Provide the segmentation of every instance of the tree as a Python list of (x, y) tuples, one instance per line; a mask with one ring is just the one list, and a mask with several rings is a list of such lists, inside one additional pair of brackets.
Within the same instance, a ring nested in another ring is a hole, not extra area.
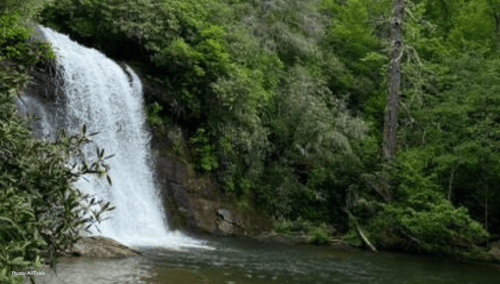
[(401, 73), (400, 69), (403, 52), (403, 39), (402, 34), (404, 5), (404, 0), (394, 0), (393, 5), (391, 25), (391, 60), (389, 66), (389, 80), (388, 95), (385, 115), (384, 132), (384, 144), (383, 149), (384, 157), (387, 161), (391, 161), (395, 157), (396, 152), (397, 115), (399, 100), (399, 96), (401, 81)]

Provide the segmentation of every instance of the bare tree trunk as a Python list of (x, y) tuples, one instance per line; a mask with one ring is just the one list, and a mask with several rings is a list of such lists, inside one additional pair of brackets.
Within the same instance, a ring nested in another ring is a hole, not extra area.
[(495, 20), (495, 28), (496, 34), (497, 48), (500, 48), (500, 12), (499, 14), (500, 3), (498, 3), (498, 1), (493, 2), (492, 0), (489, 0), (487, 1), (490, 6), (493, 16)]
[(345, 209), (344, 210), (348, 215), (350, 221), (353, 222), (356, 227), (357, 231), (359, 235), (363, 241), (373, 252), (377, 252), (377, 250), (375, 246), (373, 246), (369, 240), (363, 232), (359, 224), (354, 216), (349, 210)]
[(387, 161), (391, 161), (394, 157), (396, 153), (397, 116), (399, 101), (399, 97), (401, 82), (401, 61), (403, 53), (403, 38), (402, 33), (404, 10), (404, 0), (394, 0), (393, 5), (391, 25), (391, 60), (389, 66), (389, 80), (387, 104), (385, 112), (384, 135), (384, 142), (383, 149), (384, 157)]
[(452, 169), (449, 182), (448, 196), (448, 200), (451, 201), (452, 187), (453, 183), (454, 175), (459, 165), (458, 163), (457, 165), (455, 165)]
[(484, 221), (485, 230), (488, 231), (488, 189), (490, 188), (486, 187), (485, 202), (485, 223)]
[(496, 30), (497, 47), (499, 47), (500, 49), (500, 14), (496, 13), (494, 14)]

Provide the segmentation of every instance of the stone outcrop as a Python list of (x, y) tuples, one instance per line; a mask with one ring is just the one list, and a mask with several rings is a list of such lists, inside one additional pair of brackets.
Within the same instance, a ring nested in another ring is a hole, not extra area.
[(176, 228), (186, 228), (192, 232), (197, 232), (197, 224), (190, 198), (186, 194), (183, 183), (184, 170), (180, 163), (166, 158), (160, 155), (156, 156), (156, 179), (161, 189), (161, 194), (165, 208), (165, 212), (169, 221), (171, 227)]
[(128, 247), (116, 241), (109, 238), (98, 236), (100, 237), (85, 237), (79, 240), (67, 253), (74, 256), (90, 257), (103, 258), (116, 258), (127, 257), (137, 255), (141, 253)]
[[(156, 177), (160, 190), (169, 224), (171, 228), (187, 230), (194, 233), (204, 233), (220, 235), (233, 235), (258, 234), (271, 228), (270, 218), (261, 212), (259, 212), (250, 206), (238, 206), (236, 198), (232, 195), (221, 191), (215, 184), (209, 174), (201, 175), (197, 174), (189, 163), (173, 154), (167, 129), (153, 129), (152, 150), (156, 172)], [(183, 152), (189, 153), (186, 143), (182, 143)]]

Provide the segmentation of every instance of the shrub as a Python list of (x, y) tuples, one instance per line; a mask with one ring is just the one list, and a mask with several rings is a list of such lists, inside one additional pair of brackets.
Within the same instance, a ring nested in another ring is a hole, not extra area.
[(283, 234), (287, 234), (291, 232), (292, 231), (293, 223), (292, 221), (288, 220), (280, 219), (282, 220), (277, 220), (274, 222), (273, 229), (275, 232)]
[(470, 248), (474, 245), (486, 241), (489, 236), (488, 232), (476, 221), (469, 216), (467, 209), (462, 207), (456, 208), (448, 201), (435, 183), (433, 176), (425, 176), (423, 173), (426, 163), (425, 151), (414, 150), (401, 153), (399, 159), (395, 177), (397, 184), (394, 192), (395, 198), (394, 202), (382, 205), (369, 224), (367, 228), (375, 243), (383, 247), (389, 248), (408, 249), (418, 251), (437, 253), (452, 253), (457, 249)]
[(327, 231), (327, 227), (325, 223), (323, 223), (318, 226), (314, 226), (309, 229), (308, 236), (309, 242), (315, 244), (327, 244), (329, 240), (329, 235)]
[[(73, 244), (79, 237), (79, 230), (88, 229), (93, 223), (101, 221), (102, 213), (114, 209), (109, 205), (83, 195), (71, 185), (84, 174), (96, 174), (101, 177), (105, 175), (107, 167), (105, 162), (104, 151), (97, 149), (98, 157), (92, 164), (70, 164), (81, 155), (80, 146), (91, 141), (84, 126), (79, 134), (69, 136), (60, 131), (55, 142), (31, 138), (29, 126), (32, 120), (25, 121), (18, 114), (14, 101), (29, 80), (29, 72), (38, 61), (54, 57), (47, 45), (36, 41), (26, 41), (31, 31), (20, 25), (16, 13), (0, 13), (0, 21), (3, 25), (4, 36), (0, 38), (0, 59), (3, 63), (0, 70), (0, 283), (12, 283), (23, 281), (22, 277), (13, 277), (10, 272), (22, 270), (29, 266), (39, 267), (41, 260), (38, 252), (43, 251), (48, 253), (51, 266), (57, 261), (57, 255)], [(112, 180), (107, 176), (108, 182)]]

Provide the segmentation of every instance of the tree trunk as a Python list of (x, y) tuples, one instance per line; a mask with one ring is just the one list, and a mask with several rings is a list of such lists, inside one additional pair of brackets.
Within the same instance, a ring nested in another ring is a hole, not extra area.
[(354, 216), (349, 210), (345, 209), (344, 210), (348, 215), (350, 221), (353, 222), (356, 227), (357, 231), (359, 235), (363, 241), (373, 252), (377, 252), (377, 249), (373, 246), (369, 240), (363, 232), (359, 224)]
[(499, 14), (495, 12), (494, 16), (495, 20), (496, 32), (497, 48), (500, 48), (500, 14)]
[(488, 3), (492, 12), (495, 22), (496, 40), (497, 44), (497, 48), (500, 48), (500, 13), (498, 12), (500, 7), (500, 4), (498, 0), (496, 1), (488, 0)]
[(384, 141), (383, 150), (385, 161), (390, 161), (395, 157), (396, 152), (397, 117), (401, 79), (401, 61), (403, 53), (403, 38), (402, 33), (404, 10), (404, 0), (394, 0), (392, 8), (391, 33), (391, 52), (390, 56), (391, 60), (389, 66), (389, 81), (387, 103), (385, 112), (384, 133)]
[(484, 226), (486, 231), (488, 231), (488, 187), (486, 187), (485, 200), (485, 217)]
[(458, 163), (457, 165), (455, 165), (452, 169), (450, 176), (449, 184), (448, 195), (448, 200), (451, 201), (452, 187), (453, 183), (454, 175), (459, 165)]

